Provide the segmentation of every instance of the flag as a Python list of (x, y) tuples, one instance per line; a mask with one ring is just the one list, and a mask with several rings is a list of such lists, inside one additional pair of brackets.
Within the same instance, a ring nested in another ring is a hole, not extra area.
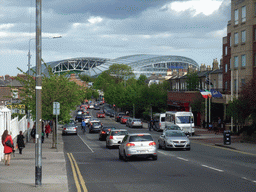
[(208, 92), (201, 90), (200, 91), (200, 92), (203, 97), (204, 98), (208, 98)]
[(205, 91), (206, 91), (209, 98), (213, 97), (212, 96), (211, 92), (210, 91), (205, 89)]
[(222, 94), (218, 91), (213, 89), (209, 90), (211, 91), (212, 97), (221, 98), (222, 96)]

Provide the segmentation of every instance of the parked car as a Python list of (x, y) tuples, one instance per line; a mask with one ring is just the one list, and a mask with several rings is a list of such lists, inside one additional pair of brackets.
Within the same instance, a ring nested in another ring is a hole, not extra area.
[(96, 132), (100, 132), (101, 128), (103, 127), (102, 123), (98, 120), (92, 119), (94, 120), (90, 120), (88, 124), (89, 133)]
[(66, 124), (63, 126), (62, 127), (62, 135), (73, 134), (77, 134), (77, 130), (78, 126), (76, 125), (74, 121), (70, 121), (70, 123)]
[(143, 126), (143, 122), (139, 119), (132, 119), (131, 122), (130, 121), (128, 126), (132, 128), (134, 127), (138, 127), (142, 128)]
[(99, 135), (99, 140), (102, 140), (100, 141), (105, 140), (106, 140), (106, 138), (109, 134), (111, 130), (115, 130), (117, 128), (113, 127), (102, 127), (100, 132)]
[(122, 112), (120, 112), (116, 114), (115, 119), (116, 122), (120, 122), (120, 120), (122, 116), (126, 116), (126, 114)]
[(106, 138), (106, 147), (108, 148), (118, 146), (120, 145), (122, 140), (123, 140), (124, 136), (128, 134), (128, 131), (125, 129), (118, 129), (114, 130), (111, 130), (109, 134)]
[(121, 125), (122, 124), (126, 124), (127, 120), (128, 120), (129, 116), (122, 116), (120, 120)]
[(162, 135), (159, 137), (158, 141), (158, 145), (159, 149), (163, 148), (164, 149), (170, 148), (171, 149), (183, 149), (190, 150), (190, 141), (186, 134), (182, 131), (178, 130), (167, 130), (169, 131), (164, 131)]
[(96, 113), (98, 119), (99, 118), (105, 118), (105, 113), (102, 111), (100, 111)]
[(153, 139), (151, 135), (148, 133), (132, 133), (134, 134), (130, 134), (126, 135), (122, 141), (121, 145), (119, 147), (119, 159), (122, 160), (126, 161), (133, 157), (137, 157), (152, 158), (153, 160), (157, 160), (157, 151), (156, 144)]

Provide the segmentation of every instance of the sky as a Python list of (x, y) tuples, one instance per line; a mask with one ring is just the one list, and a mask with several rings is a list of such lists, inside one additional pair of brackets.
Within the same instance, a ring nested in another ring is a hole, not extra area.
[[(230, 19), (231, 0), (102, 0), (42, 0), (42, 59), (47, 62), (79, 57), (93, 57), (114, 59), (118, 57), (137, 54), (173, 55), (184, 56), (193, 59), (200, 65), (202, 64), (211, 65), (214, 59), (220, 60), (222, 56), (222, 39), (227, 33), (227, 24)], [(20, 72), (19, 67), (22, 71), (26, 72), (28, 68), (28, 52), (30, 47), (31, 55), (31, 60), (30, 62), (32, 67), (36, 65), (35, 56), (36, 47), (35, 42), (36, 32), (36, 0), (30, 0), (22, 1), (18, 0), (1, 0), (0, 5), (0, 76), (8, 75), (15, 76)], [(53, 38), (53, 37), (61, 36), (61, 38)]]

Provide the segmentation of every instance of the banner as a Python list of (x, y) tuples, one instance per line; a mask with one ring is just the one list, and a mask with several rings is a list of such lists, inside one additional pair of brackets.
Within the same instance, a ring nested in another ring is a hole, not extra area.
[(213, 89), (209, 90), (211, 91), (212, 97), (221, 98), (222, 96), (222, 94), (218, 91)]

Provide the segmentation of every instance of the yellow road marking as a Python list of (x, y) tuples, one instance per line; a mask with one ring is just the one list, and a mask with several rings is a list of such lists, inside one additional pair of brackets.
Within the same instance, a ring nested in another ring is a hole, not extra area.
[(207, 144), (199, 142), (193, 141), (191, 142), (194, 143), (200, 144), (206, 146), (214, 147), (215, 148), (219, 148), (230, 151), (239, 153), (253, 156), (256, 156), (256, 154), (254, 154), (250, 153), (237, 150), (231, 149), (230, 148), (222, 147), (214, 145)]
[(88, 192), (87, 188), (86, 187), (85, 182), (82, 176), (79, 168), (74, 157), (73, 156), (72, 152), (71, 154), (71, 158), (73, 159), (76, 169), (78, 175), (80, 180), (80, 183), (84, 191), (84, 192)]
[(81, 188), (79, 184), (79, 183), (75, 169), (74, 165), (69, 153), (67, 153), (68, 157), (70, 161), (72, 170), (75, 183), (76, 187), (78, 192), (81, 192)]

